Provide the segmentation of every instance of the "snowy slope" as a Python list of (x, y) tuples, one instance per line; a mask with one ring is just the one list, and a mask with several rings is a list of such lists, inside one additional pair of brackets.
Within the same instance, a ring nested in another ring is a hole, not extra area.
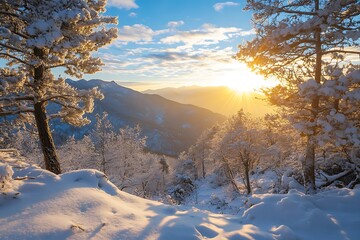
[(352, 190), (345, 189), (339, 190), (334, 190), (313, 196), (307, 196), (295, 191), (285, 195), (255, 195), (249, 199), (248, 208), (243, 214), (234, 216), (214, 214), (210, 212), (183, 206), (170, 206), (136, 197), (120, 191), (100, 172), (93, 170), (84, 170), (67, 173), (57, 176), (36, 167), (27, 165), (19, 161), (18, 157), (11, 157), (9, 153), (0, 152), (0, 170), (4, 169), (4, 163), (11, 166), (14, 172), (13, 178), (18, 179), (11, 182), (13, 189), (7, 190), (5, 194), (0, 195), (0, 239), (142, 239), (219, 239), (359, 239), (360, 233), (360, 189)]

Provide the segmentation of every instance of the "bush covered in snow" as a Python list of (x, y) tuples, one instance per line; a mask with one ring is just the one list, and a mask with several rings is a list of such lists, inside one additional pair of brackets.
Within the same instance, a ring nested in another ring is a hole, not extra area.
[(1, 163), (0, 161), (0, 193), (5, 194), (9, 191), (12, 190), (12, 183), (13, 179), (12, 177), (14, 173), (12, 167), (7, 164)]

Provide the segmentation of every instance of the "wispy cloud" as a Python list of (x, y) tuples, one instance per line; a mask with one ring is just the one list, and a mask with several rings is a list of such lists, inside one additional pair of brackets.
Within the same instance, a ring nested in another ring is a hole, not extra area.
[(174, 28), (184, 25), (184, 21), (170, 21), (172, 22), (168, 22), (167, 26), (170, 28)]
[(134, 24), (136, 25), (128, 26), (124, 26), (118, 30), (120, 31), (119, 32), (118, 41), (125, 43), (132, 42), (148, 42), (152, 41), (154, 35), (156, 35), (156, 32), (151, 29), (150, 27), (140, 24)]
[(128, 16), (132, 17), (136, 17), (138, 15), (134, 12), (132, 12), (128, 14), (130, 15)]
[[(199, 28), (186, 31), (181, 31), (176, 28), (185, 24), (184, 21), (172, 21), (167, 24), (168, 28), (156, 30), (154, 30), (148, 26), (140, 24), (135, 24), (131, 26), (127, 25), (119, 28), (119, 36), (114, 45), (125, 45), (130, 42), (143, 45), (144, 44), (164, 44), (168, 45), (175, 44), (181, 44), (188, 47), (191, 47), (195, 45), (210, 45), (217, 44), (220, 42), (229, 40), (241, 36), (247, 36), (256, 34), (254, 30), (244, 30), (240, 28), (232, 27), (219, 27), (209, 24), (204, 24)], [(155, 40), (154, 39), (155, 36), (159, 36)]]
[[(182, 80), (186, 79), (193, 80), (194, 76), (198, 77), (205, 72), (212, 74), (218, 74), (226, 70), (225, 66), (233, 61), (232, 56), (235, 54), (233, 49), (228, 47), (224, 48), (217, 47), (211, 48), (206, 48), (186, 49), (181, 47), (169, 48), (148, 48), (144, 47), (132, 51), (126, 50), (122, 51), (117, 54), (101, 52), (99, 55), (105, 64), (103, 70), (108, 73), (115, 74), (123, 79), (130, 80), (147, 80), (148, 78), (162, 80), (167, 79), (178, 80)], [(133, 79), (135, 75), (137, 79)]]
[(222, 41), (224, 41), (237, 36), (244, 36), (253, 34), (253, 32), (247, 31), (242, 30), (241, 28), (231, 27), (226, 28), (222, 27), (217, 27), (209, 24), (205, 24), (199, 29), (187, 31), (180, 31), (173, 35), (165, 37), (161, 40), (162, 43), (167, 44), (182, 43), (186, 45), (207, 45), (216, 44)]
[(138, 8), (138, 6), (135, 2), (135, 0), (108, 0), (108, 1), (107, 5), (109, 6), (113, 6), (113, 7), (129, 9), (134, 8)]
[(239, 3), (233, 2), (220, 2), (222, 3), (217, 3), (213, 5), (213, 6), (215, 10), (216, 11), (220, 11), (225, 7), (232, 7), (239, 6)]

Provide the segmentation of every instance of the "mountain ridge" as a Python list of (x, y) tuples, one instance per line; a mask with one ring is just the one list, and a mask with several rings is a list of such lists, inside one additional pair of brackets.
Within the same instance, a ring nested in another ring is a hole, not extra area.
[(74, 135), (77, 140), (88, 134), (94, 129), (96, 120), (95, 115), (100, 114), (104, 111), (108, 113), (108, 118), (115, 130), (128, 126), (133, 127), (139, 124), (143, 131), (143, 135), (148, 136), (147, 146), (151, 151), (174, 156), (185, 150), (193, 144), (203, 131), (217, 123), (225, 120), (225, 116), (217, 113), (214, 113), (207, 109), (187, 104), (182, 104), (154, 94), (144, 94), (122, 86), (113, 81), (105, 81), (98, 79), (84, 80), (86, 79), (76, 80), (66, 79), (71, 86), (80, 90), (98, 87), (105, 97), (103, 100), (95, 100), (94, 108), (94, 112), (86, 115), (92, 122), (84, 127), (75, 127), (58, 120), (52, 121), (52, 128), (54, 130), (54, 137), (58, 144), (66, 140), (69, 136)]
[(263, 100), (261, 99), (266, 97), (259, 93), (254, 92), (252, 93), (240, 93), (225, 86), (184, 86), (182, 87), (174, 88), (170, 87), (152, 90), (146, 90), (142, 93), (149, 94), (157, 94), (165, 98), (185, 104), (191, 104), (195, 106), (202, 107), (223, 115), (228, 116), (235, 114), (240, 108), (256, 117), (261, 117), (268, 113), (272, 113), (274, 109)]

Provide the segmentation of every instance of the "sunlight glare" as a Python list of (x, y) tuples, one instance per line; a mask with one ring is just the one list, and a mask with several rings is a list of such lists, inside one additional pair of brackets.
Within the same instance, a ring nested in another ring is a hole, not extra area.
[(239, 93), (249, 93), (254, 92), (262, 88), (267, 87), (271, 87), (276, 85), (276, 81), (270, 79), (266, 79), (260, 75), (254, 73), (247, 67), (243, 64), (235, 62), (225, 70), (221, 76), (217, 76), (217, 78), (214, 82), (214, 85), (220, 85), (228, 87), (234, 90)]

